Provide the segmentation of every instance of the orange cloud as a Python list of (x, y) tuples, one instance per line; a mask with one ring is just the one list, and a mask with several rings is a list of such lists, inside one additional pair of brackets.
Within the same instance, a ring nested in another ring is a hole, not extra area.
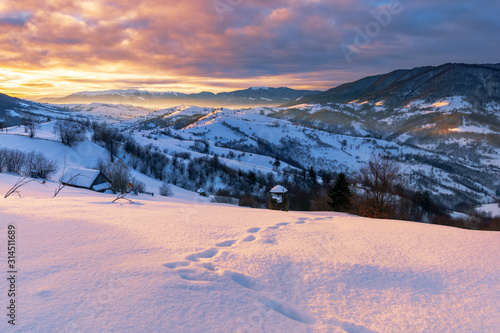
[[(358, 56), (358, 66), (348, 65), (339, 47), (342, 42), (353, 40), (353, 27), (362, 27), (373, 18), (370, 13), (376, 4), (360, 0), (277, 0), (270, 2), (266, 0), (192, 0), (188, 1), (158, 0), (87, 0), (83, 1), (55, 0), (3, 0), (0, 5), (0, 92), (22, 95), (66, 94), (82, 90), (129, 88), (193, 91), (207, 90), (216, 91), (265, 85), (325, 89), (343, 81), (396, 68), (422, 64), (422, 57), (432, 60), (426, 53), (439, 53), (436, 57), (440, 63), (445, 55), (450, 57), (450, 49), (461, 47), (467, 42), (467, 34), (461, 34), (451, 47), (439, 42), (435, 27), (426, 17), (431, 12), (438, 16), (440, 26), (454, 26), (456, 18), (446, 20), (446, 13), (456, 5), (450, 0), (436, 11), (429, 10), (429, 4), (407, 3), (403, 12)], [(484, 26), (496, 32), (499, 24), (494, 14), (500, 5), (491, 3), (492, 20), (476, 18), (471, 14), (460, 26), (461, 31), (479, 29)], [(474, 54), (486, 54), (485, 59), (496, 57), (484, 36), (484, 45), (475, 45)], [(465, 53), (454, 52), (465, 62)], [(470, 37), (477, 44), (477, 34)], [(426, 24), (415, 23), (418, 17)]]

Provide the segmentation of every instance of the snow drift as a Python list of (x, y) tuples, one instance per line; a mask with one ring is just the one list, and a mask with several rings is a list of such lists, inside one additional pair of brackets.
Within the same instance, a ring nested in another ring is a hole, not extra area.
[[(335, 213), (277, 212), (206, 203), (198, 195), (188, 199), (140, 196), (132, 198), (134, 203), (122, 202), (110, 203), (115, 196), (67, 187), (56, 198), (52, 198), (54, 183), (33, 184), (21, 189), (22, 198), (11, 197), (0, 201), (1, 241), (5, 245), (8, 225), (15, 225), (18, 231), (18, 316), (15, 328), (9, 326), (5, 317), (0, 324), (0, 331), (37, 332), (288, 332), (495, 332), (500, 329), (498, 313), (500, 300), (498, 253), (500, 249), (500, 234), (399, 221), (373, 220)], [(0, 173), (0, 193), (5, 193), (17, 177)]]

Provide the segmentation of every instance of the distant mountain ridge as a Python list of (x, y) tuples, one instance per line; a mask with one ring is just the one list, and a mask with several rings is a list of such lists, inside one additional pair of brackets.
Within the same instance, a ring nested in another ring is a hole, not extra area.
[(5, 112), (5, 110), (16, 107), (18, 103), (20, 100), (14, 97), (9, 96), (5, 94), (0, 93), (0, 112)]
[(52, 105), (43, 104), (31, 101), (9, 96), (5, 94), (0, 93), (0, 127), (3, 127), (5, 122), (9, 126), (17, 125), (22, 124), (23, 118), (28, 114), (30, 114), (34, 111), (50, 112), (57, 111), (55, 112), (62, 110), (58, 106)]
[(387, 105), (398, 107), (405, 105), (409, 102), (416, 100), (432, 101), (452, 96), (464, 96), (471, 104), (481, 104), (500, 101), (500, 64), (455, 64), (449, 63), (437, 67), (429, 66), (405, 70), (401, 69), (385, 74), (372, 76), (338, 86), (316, 95), (308, 96), (297, 102), (285, 103), (289, 106), (294, 104), (311, 103), (348, 103), (353, 101), (364, 102), (378, 102), (383, 101)]
[(313, 94), (317, 94), (321, 92), (316, 90), (297, 90), (284, 87), (277, 88), (263, 87), (254, 87), (249, 89), (218, 93), (204, 92), (189, 94), (177, 92), (152, 92), (144, 90), (133, 89), (121, 90), (89, 91), (79, 92), (62, 98), (54, 99), (45, 99), (44, 102), (61, 104), (90, 103), (94, 102), (118, 104), (129, 104), (152, 107), (165, 107), (182, 104), (190, 104), (202, 106), (216, 107), (223, 106), (229, 107), (242, 106), (246, 107), (259, 106), (276, 106), (293, 101), (305, 96)]

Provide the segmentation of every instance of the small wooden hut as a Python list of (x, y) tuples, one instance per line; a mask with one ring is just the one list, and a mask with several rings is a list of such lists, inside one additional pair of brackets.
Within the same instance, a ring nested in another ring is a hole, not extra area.
[(87, 169), (83, 168), (69, 167), (64, 173), (61, 179), (61, 183), (65, 185), (74, 187), (87, 189), (99, 192), (104, 192), (111, 188), (111, 181), (103, 174), (99, 170)]
[(272, 210), (288, 211), (289, 209), (289, 201), (288, 190), (282, 186), (280, 185), (276, 185), (278, 186), (273, 187), (270, 192), (270, 196), (268, 201), (269, 209)]

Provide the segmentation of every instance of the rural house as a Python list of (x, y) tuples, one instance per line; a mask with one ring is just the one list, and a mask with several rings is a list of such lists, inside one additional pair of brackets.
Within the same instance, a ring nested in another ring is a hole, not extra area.
[(64, 185), (88, 189), (99, 192), (103, 192), (111, 188), (110, 180), (101, 172), (99, 170), (80, 168), (73, 167), (69, 167), (64, 173), (61, 179), (61, 181)]

